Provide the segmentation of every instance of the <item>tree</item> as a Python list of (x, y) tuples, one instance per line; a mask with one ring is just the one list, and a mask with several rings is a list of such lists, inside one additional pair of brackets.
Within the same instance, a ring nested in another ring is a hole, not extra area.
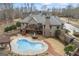
[(67, 7), (67, 11), (68, 21), (68, 24), (71, 16), (72, 5), (70, 3)]
[[(2, 8), (1, 6), (2, 10), (1, 9), (2, 13), (2, 18), (5, 20), (9, 20), (12, 21), (13, 17), (13, 4), (11, 3), (3, 3), (1, 4)], [(7, 21), (7, 22), (8, 22), (9, 21)]]

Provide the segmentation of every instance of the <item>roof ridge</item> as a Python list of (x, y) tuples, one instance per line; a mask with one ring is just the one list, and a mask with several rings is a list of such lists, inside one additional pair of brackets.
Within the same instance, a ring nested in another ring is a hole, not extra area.
[(34, 16), (31, 17), (34, 19), (38, 24), (38, 22)]

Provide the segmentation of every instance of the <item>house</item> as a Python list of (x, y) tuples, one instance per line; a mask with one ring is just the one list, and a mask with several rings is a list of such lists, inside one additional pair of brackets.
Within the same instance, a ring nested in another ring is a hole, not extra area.
[(21, 23), (21, 31), (29, 32), (32, 33), (37, 32), (35, 33), (41, 34), (45, 36), (54, 36), (55, 31), (57, 28), (58, 25), (61, 30), (62, 25), (62, 21), (58, 18), (60, 17), (54, 16), (44, 15), (40, 14), (36, 15), (32, 14), (20, 21)]

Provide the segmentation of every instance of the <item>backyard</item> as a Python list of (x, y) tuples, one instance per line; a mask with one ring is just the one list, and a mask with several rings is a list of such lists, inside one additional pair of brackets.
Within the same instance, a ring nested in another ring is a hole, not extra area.
[[(64, 55), (68, 56), (72, 56), (76, 54), (79, 49), (79, 20), (78, 16), (79, 14), (77, 13), (79, 10), (79, 6), (76, 6), (76, 8), (73, 8), (71, 4), (68, 4), (68, 5), (63, 8), (65, 9), (61, 8), (57, 7), (58, 8), (52, 8), (54, 7), (49, 8), (49, 5), (36, 4), (32, 3), (21, 3), (23, 4), (19, 3), (20, 4), (14, 3), (4, 3), (0, 4), (1, 5), (0, 14), (0, 55), (11, 56), (66, 56)], [(37, 5), (40, 5), (40, 7), (39, 9)], [(53, 6), (53, 4), (50, 4), (50, 6)], [(60, 4), (57, 6), (61, 6), (61, 4)], [(78, 36), (75, 35), (77, 34)]]
[[(58, 40), (55, 38), (47, 38), (41, 35), (38, 35), (38, 40), (42, 40), (46, 42), (48, 45), (49, 46), (48, 51), (48, 55), (52, 55), (50, 56), (54, 55), (56, 56), (59, 55), (64, 55), (65, 51), (64, 53), (64, 47), (65, 47), (63, 43), (62, 43)], [(15, 22), (8, 24), (7, 25), (3, 23), (4, 24), (0, 25), (0, 35), (4, 34), (4, 28), (8, 25), (13, 24)], [(8, 54), (10, 53), (9, 50), (3, 50), (3, 53), (1, 50), (2, 53), (10, 55)], [(31, 37), (31, 35), (29, 34), (27, 34), (26, 37)], [(61, 47), (61, 48), (60, 49), (60, 47)]]

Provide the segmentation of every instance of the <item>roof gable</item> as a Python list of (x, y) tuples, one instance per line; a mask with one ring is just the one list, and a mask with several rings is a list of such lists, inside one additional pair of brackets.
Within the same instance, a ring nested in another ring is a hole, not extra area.
[(39, 23), (40, 23), (44, 24), (45, 23), (45, 19), (43, 15), (33, 15), (34, 19)]
[(37, 22), (33, 17), (27, 22), (30, 24), (37, 24)]

